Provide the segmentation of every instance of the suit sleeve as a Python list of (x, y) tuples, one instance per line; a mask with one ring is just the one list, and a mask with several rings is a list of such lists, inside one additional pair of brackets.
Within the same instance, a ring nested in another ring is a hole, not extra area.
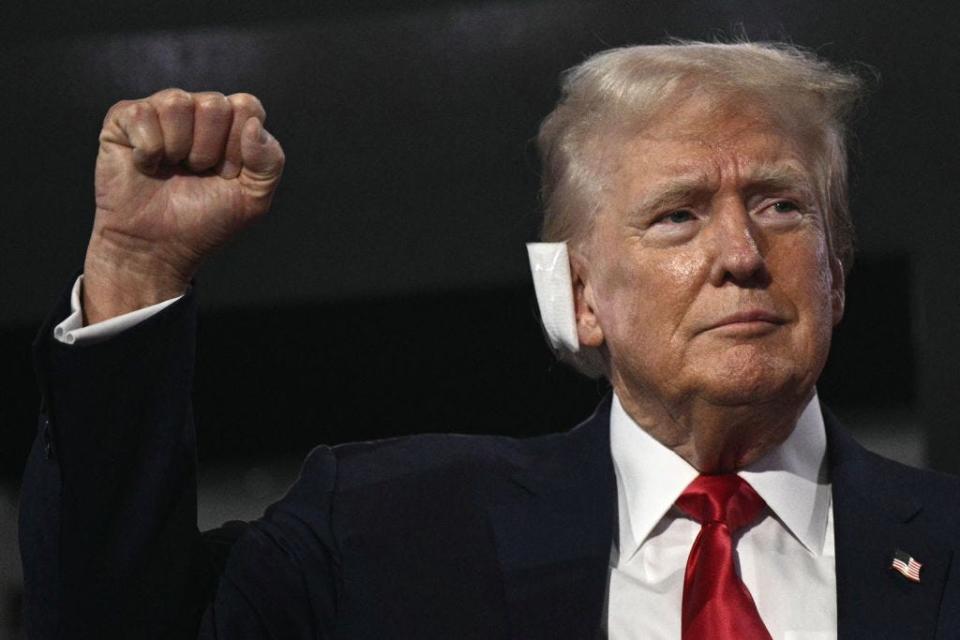
[(29, 638), (91, 638), (144, 637), (145, 628), (157, 637), (191, 637), (216, 576), (196, 527), (196, 451), (190, 400), (195, 342), (195, 298), (192, 293), (159, 314), (108, 341), (87, 346), (61, 344), (51, 336), (54, 319), (64, 317), (70, 308), (67, 294), (62, 297), (34, 343), (34, 360), (43, 401), (37, 438), (29, 457), (23, 483), (20, 534), (24, 567), (25, 617)]
[[(24, 617), (29, 638), (196, 638), (203, 618), (206, 637), (235, 637), (218, 631), (245, 622), (245, 637), (267, 637), (272, 620), (255, 618), (273, 613), (268, 606), (250, 610), (246, 598), (256, 599), (262, 581), (289, 584), (289, 597), (332, 602), (332, 596), (308, 596), (304, 590), (320, 582), (303, 583), (296, 554), (314, 554), (324, 569), (328, 568), (328, 554), (315, 543), (325, 537), (313, 535), (306, 546), (297, 546), (304, 537), (303, 518), (289, 512), (294, 490), (255, 525), (235, 524), (203, 536), (196, 527), (196, 451), (191, 402), (196, 332), (196, 300), (192, 289), (181, 299), (150, 318), (108, 340), (90, 345), (66, 345), (52, 338), (53, 325), (69, 312), (69, 291), (64, 294), (34, 343), (35, 367), (43, 401), (37, 435), (27, 463), (21, 495), (20, 541), (24, 572)], [(318, 527), (325, 528), (324, 507), (316, 503)], [(302, 625), (315, 625), (309, 608), (301, 613)], [(220, 575), (229, 564), (223, 590), (217, 593)], [(241, 551), (235, 560), (230, 548), (235, 544)]]

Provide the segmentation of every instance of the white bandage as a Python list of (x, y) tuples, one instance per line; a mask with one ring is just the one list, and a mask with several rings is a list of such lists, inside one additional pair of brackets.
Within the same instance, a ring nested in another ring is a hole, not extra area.
[(573, 299), (573, 287), (567, 245), (563, 242), (555, 243), (527, 243), (527, 247), (531, 271), (543, 327), (553, 348), (575, 353), (580, 350)]

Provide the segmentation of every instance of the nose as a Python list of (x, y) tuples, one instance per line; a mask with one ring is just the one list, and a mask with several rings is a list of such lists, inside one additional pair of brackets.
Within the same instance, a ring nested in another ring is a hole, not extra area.
[(758, 287), (766, 285), (769, 278), (762, 249), (759, 229), (741, 202), (728, 202), (719, 207), (714, 213), (711, 220), (711, 239), (714, 252), (709, 281), (715, 286), (722, 286), (728, 282), (744, 287)]

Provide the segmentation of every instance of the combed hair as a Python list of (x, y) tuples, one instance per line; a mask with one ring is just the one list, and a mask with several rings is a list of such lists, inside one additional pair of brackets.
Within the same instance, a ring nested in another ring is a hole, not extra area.
[[(819, 200), (826, 216), (828, 248), (848, 272), (853, 262), (854, 232), (847, 199), (847, 126), (850, 114), (862, 95), (863, 82), (856, 74), (838, 68), (810, 52), (785, 43), (717, 43), (675, 41), (668, 44), (625, 47), (600, 52), (563, 74), (561, 98), (553, 111), (542, 122), (537, 140), (542, 166), (541, 194), (544, 210), (541, 239), (548, 242), (569, 241), (573, 246), (587, 237), (602, 200), (605, 161), (609, 160), (611, 134), (637, 134), (668, 111), (693, 98), (704, 101), (711, 113), (724, 114), (747, 104), (774, 118), (813, 147), (815, 154), (814, 171)], [(578, 354), (558, 353), (559, 357), (593, 378), (603, 374), (603, 363), (596, 350), (582, 348)]]

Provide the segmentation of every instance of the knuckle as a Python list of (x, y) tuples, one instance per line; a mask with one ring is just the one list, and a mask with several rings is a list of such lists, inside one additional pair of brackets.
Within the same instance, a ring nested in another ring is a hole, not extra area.
[(137, 101), (135, 100), (120, 100), (111, 106), (107, 112), (105, 117), (105, 121), (129, 114), (131, 110)]
[(223, 113), (229, 109), (229, 104), (226, 98), (222, 93), (214, 92), (204, 92), (196, 95), (194, 100), (198, 110), (209, 113)]
[(150, 122), (155, 116), (153, 109), (149, 104), (141, 100), (131, 100), (119, 103), (112, 108), (105, 119), (104, 124), (107, 125), (109, 121), (114, 121), (122, 127)]
[(237, 93), (229, 96), (229, 102), (233, 105), (234, 109), (240, 111), (257, 115), (261, 115), (265, 112), (261, 102), (255, 95), (247, 93)]
[(152, 109), (148, 102), (141, 100), (136, 101), (131, 101), (123, 110), (128, 117), (135, 120), (143, 118), (149, 115)]
[(159, 92), (155, 96), (157, 104), (161, 109), (176, 110), (187, 108), (192, 104), (192, 96), (187, 92), (181, 89), (176, 88), (172, 88)]
[(122, 100), (111, 105), (107, 111), (104, 116), (103, 123), (105, 124), (115, 118), (118, 114), (129, 102), (128, 100)]
[(114, 113), (120, 110), (125, 108), (133, 102), (133, 100), (126, 99), (115, 102), (109, 109), (107, 113)]

